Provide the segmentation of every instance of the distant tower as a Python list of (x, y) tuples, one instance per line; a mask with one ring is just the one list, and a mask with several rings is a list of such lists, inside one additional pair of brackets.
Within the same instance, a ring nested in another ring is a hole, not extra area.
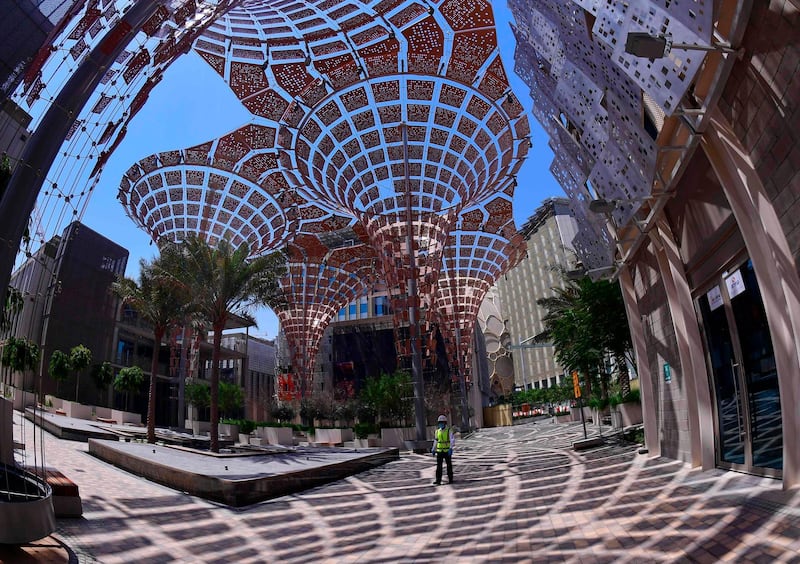
[[(527, 242), (527, 256), (496, 283), (502, 311), (507, 313), (505, 328), (510, 336), (510, 342), (501, 344), (512, 347), (514, 383), (518, 387), (538, 388), (554, 386), (559, 382), (564, 370), (555, 360), (553, 347), (533, 347), (534, 337), (542, 333), (544, 329), (542, 318), (545, 312), (535, 301), (552, 294), (551, 288), (564, 286), (559, 269), (571, 269), (575, 263), (575, 255), (571, 242), (577, 230), (577, 223), (568, 205), (568, 200), (561, 198), (545, 200), (520, 230)], [(501, 367), (508, 361), (495, 348), (496, 361)], [(487, 349), (491, 359), (492, 349), (487, 339)]]

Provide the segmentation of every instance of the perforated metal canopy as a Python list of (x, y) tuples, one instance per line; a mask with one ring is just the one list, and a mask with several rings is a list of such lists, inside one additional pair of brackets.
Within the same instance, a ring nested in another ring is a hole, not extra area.
[[(383, 1), (360, 5), (343, 2), (307, 2), (243, 1), (210, 25), (193, 47), (217, 71), (253, 116), (252, 123), (222, 137), (189, 149), (156, 154), (132, 166), (121, 182), (119, 197), (131, 217), (156, 239), (180, 239), (190, 232), (247, 243), (256, 255), (289, 245), (293, 255), (285, 286), (291, 306), (278, 314), (293, 350), (294, 365), (304, 374), (324, 328), (340, 307), (364, 290), (363, 284), (350, 285), (354, 273), (367, 264), (387, 283), (398, 328), (407, 324), (408, 306), (434, 303), (444, 247), (463, 210), (480, 210), (491, 223), (494, 194), (504, 193), (509, 205), (516, 181), (514, 177), (530, 146), (528, 121), (510, 87), (500, 59), (490, 4), (484, 1), (447, 0), (439, 4)], [(343, 228), (358, 231), (358, 246), (343, 252), (330, 252), (324, 269), (311, 247), (336, 238)], [(490, 244), (505, 264), (507, 251), (494, 239), (475, 237), (474, 245)], [(420, 286), (417, 299), (410, 296), (411, 279)], [(332, 256), (347, 254), (351, 257), (339, 265)], [(409, 350), (409, 342), (398, 342), (401, 354)]]

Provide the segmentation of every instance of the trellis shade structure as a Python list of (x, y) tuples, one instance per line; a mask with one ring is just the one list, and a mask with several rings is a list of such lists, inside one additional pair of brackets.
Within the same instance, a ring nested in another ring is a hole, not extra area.
[(300, 379), (295, 386), (301, 396), (310, 393), (313, 380), (313, 369), (321, 338), (326, 328), (337, 312), (349, 302), (368, 292), (377, 277), (376, 258), (374, 252), (360, 241), (353, 241), (351, 245), (334, 248), (327, 248), (315, 234), (300, 234), (287, 247), (288, 262), (286, 275), (280, 281), (286, 300), (285, 304), (277, 309), (277, 314), (289, 345), (292, 361), (291, 375)]
[[(530, 148), (528, 119), (511, 89), (499, 55), (491, 5), (487, 0), (446, 0), (438, 4), (384, 0), (362, 4), (332, 1), (320, 3), (244, 0), (210, 25), (193, 47), (223, 79), (254, 117), (252, 123), (226, 136), (178, 153), (182, 162), (166, 163), (162, 153), (137, 164), (121, 183), (120, 196), (130, 216), (155, 237), (181, 238), (180, 230), (195, 229), (213, 236), (253, 241), (257, 253), (279, 247), (325, 215), (331, 217), (331, 231), (357, 221), (379, 258), (382, 278), (387, 282), (397, 328), (416, 321), (409, 311), (433, 300), (442, 261), (442, 250), (460, 211), (487, 201), (500, 192), (514, 193), (515, 175)], [(397, 343), (401, 355), (411, 350), (408, 338)]]
[(488, 291), (499, 277), (517, 264), (526, 255), (526, 240), (515, 230), (510, 198), (502, 194), (483, 206), (467, 210), (459, 219), (459, 223), (449, 237), (443, 253), (443, 264), (439, 274), (434, 306), (440, 329), (444, 337), (451, 365), (468, 384), (471, 380), (471, 352), (472, 338), (479, 309)]

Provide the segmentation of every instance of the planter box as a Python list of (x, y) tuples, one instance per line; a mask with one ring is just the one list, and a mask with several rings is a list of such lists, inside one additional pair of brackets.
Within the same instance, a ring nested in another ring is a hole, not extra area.
[(250, 435), (242, 434), (240, 433), (238, 436), (239, 440), (239, 444), (246, 445), (250, 444)]
[(553, 416), (553, 423), (564, 423), (571, 422), (572, 420), (572, 416), (571, 412), (569, 413), (562, 414)]
[(362, 439), (354, 438), (354, 444), (355, 448), (366, 448), (381, 447), (382, 445), (381, 439), (377, 438), (372, 438)]
[(293, 432), (291, 427), (258, 427), (256, 430), (257, 437), (260, 438), (263, 444), (290, 446), (293, 446)]
[[(577, 409), (572, 409), (570, 413), (570, 419), (568, 419), (572, 422), (581, 422), (582, 420), (581, 415), (581, 411), (583, 410)], [(588, 421), (588, 416), (587, 419)]]
[(56, 409), (61, 409), (63, 405), (63, 400), (55, 396), (49, 395), (45, 395), (45, 406), (49, 403), (51, 407), (55, 410)]
[(141, 414), (129, 412), (122, 410), (111, 409), (111, 413), (110, 418), (117, 422), (119, 424), (132, 423), (130, 424), (141, 425), (142, 423)]
[(219, 423), (218, 428), (218, 432), (219, 436), (224, 436), (232, 438), (238, 436), (239, 432), (238, 425), (233, 424), (229, 424)]
[(615, 430), (620, 430), (623, 426), (621, 413), (618, 409), (612, 408), (611, 412), (611, 416), (612, 426)]
[(113, 419), (112, 414), (112, 409), (105, 407), (94, 407), (94, 414), (96, 418)]
[(27, 407), (31, 407), (36, 405), (36, 397), (34, 392), (25, 392), (18, 388), (13, 388), (13, 410), (23, 411)]
[(622, 403), (618, 406), (622, 419), (622, 426), (625, 427), (643, 423), (643, 417), (641, 404), (634, 402)]
[(315, 431), (315, 436), (314, 443), (325, 444), (341, 445), (346, 441), (352, 441), (354, 437), (352, 429), (323, 429), (317, 428)]
[(92, 406), (80, 404), (80, 403), (72, 401), (63, 401), (62, 407), (67, 417), (90, 420), (92, 419)]
[(210, 422), (204, 421), (193, 420), (187, 419), (185, 422), (185, 428), (192, 430), (192, 435), (201, 435), (209, 431), (210, 431)]
[(416, 435), (416, 429), (411, 427), (405, 427), (401, 428), (381, 428), (381, 445), (385, 448), (403, 448), (405, 440), (414, 440)]

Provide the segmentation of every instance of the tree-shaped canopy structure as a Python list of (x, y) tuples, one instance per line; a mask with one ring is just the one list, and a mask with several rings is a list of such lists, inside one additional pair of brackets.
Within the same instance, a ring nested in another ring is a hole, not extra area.
[[(430, 311), (440, 278), (443, 251), (464, 209), (484, 215), (489, 224), (498, 217), (493, 207), (499, 192), (508, 206), (516, 183), (515, 174), (530, 148), (528, 121), (511, 89), (500, 58), (491, 6), (487, 0), (446, 0), (440, 3), (381, 1), (358, 4), (333, 0), (319, 3), (264, 0), (243, 0), (207, 27), (193, 47), (224, 80), (253, 116), (252, 122), (231, 133), (195, 147), (153, 155), (132, 166), (121, 182), (119, 198), (132, 218), (156, 239), (179, 239), (189, 233), (249, 243), (256, 254), (290, 246), (290, 269), (285, 285), (290, 306), (279, 314), (303, 375), (325, 327), (341, 305), (365, 289), (358, 270), (369, 265), (388, 285), (397, 327), (411, 326), (409, 334), (397, 344), (401, 354), (413, 352), (422, 335), (414, 331), (423, 311)], [(487, 244), (498, 269), (515, 252), (507, 239), (478, 236), (458, 239), (459, 250), (469, 241), (477, 248)], [(320, 244), (320, 235), (347, 228), (355, 229), (360, 247), (344, 252)], [(450, 270), (448, 284), (461, 271)]]

